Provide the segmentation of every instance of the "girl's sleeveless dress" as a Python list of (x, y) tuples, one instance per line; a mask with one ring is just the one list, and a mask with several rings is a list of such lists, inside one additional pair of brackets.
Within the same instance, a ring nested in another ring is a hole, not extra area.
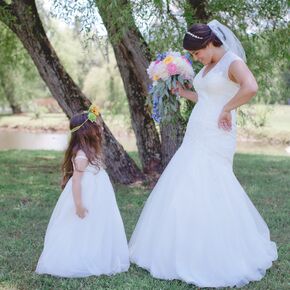
[[(110, 275), (129, 270), (129, 259), (127, 241), (123, 224), (116, 201), (114, 191), (111, 183), (106, 171), (102, 168), (98, 169), (92, 165), (88, 165), (83, 175), (81, 182), (81, 190), (84, 207), (88, 209), (88, 213), (84, 219), (79, 218), (76, 214), (72, 191), (72, 179), (69, 180), (60, 196), (50, 219), (46, 233), (45, 238), (43, 251), (37, 264), (36, 273), (41, 274), (47, 274), (64, 277), (83, 277), (93, 275)], [(86, 159), (84, 151), (79, 151), (75, 159)]]
[(236, 142), (236, 113), (232, 111), (233, 126), (231, 131), (224, 131), (218, 127), (218, 119), (223, 107), (236, 93), (239, 89), (238, 85), (230, 80), (228, 76), (228, 70), (231, 63), (237, 60), (242, 61), (239, 57), (228, 50), (214, 67), (203, 77), (204, 68), (197, 74), (194, 80), (194, 86), (198, 96), (198, 101), (191, 114), (183, 142), (164, 171), (148, 199), (142, 212), (129, 244), (130, 258), (132, 262), (149, 271), (154, 277), (162, 279), (179, 279), (188, 283), (192, 283), (200, 287), (211, 287), (242, 286), (251, 281), (260, 280), (265, 274), (266, 269), (270, 268), (273, 261), (277, 259), (277, 251), (275, 243), (270, 240), (269, 230), (265, 222), (243, 189), (235, 176), (232, 168)]

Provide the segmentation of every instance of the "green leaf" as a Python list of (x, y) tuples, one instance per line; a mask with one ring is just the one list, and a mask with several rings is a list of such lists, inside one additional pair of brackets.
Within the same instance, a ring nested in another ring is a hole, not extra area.
[(90, 112), (89, 114), (88, 112), (88, 119), (92, 122), (96, 122), (97, 118), (96, 115)]

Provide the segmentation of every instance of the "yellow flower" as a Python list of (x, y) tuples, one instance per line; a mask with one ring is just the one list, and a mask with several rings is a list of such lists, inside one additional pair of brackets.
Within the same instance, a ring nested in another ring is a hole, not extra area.
[(158, 75), (153, 75), (153, 80), (156, 81), (160, 78), (159, 77)]
[(172, 62), (174, 58), (172, 56), (168, 56), (163, 60), (166, 65)]
[(89, 111), (90, 112), (94, 114), (95, 116), (99, 116), (100, 112), (100, 111), (99, 107), (93, 104), (93, 105), (90, 106)]

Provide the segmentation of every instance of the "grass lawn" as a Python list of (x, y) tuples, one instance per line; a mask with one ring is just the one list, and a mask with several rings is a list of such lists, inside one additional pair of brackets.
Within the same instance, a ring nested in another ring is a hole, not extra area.
[(254, 112), (268, 112), (266, 115), (266, 122), (263, 127), (255, 128), (252, 126), (247, 126), (239, 129), (239, 135), (246, 135), (260, 141), (264, 141), (264, 143), (279, 144), (290, 144), (290, 105), (251, 105), (244, 107), (249, 108)]
[[(37, 261), (42, 249), (45, 230), (51, 213), (60, 193), (59, 183), (60, 179), (59, 169), (62, 152), (46, 151), (0, 151), (0, 241), (0, 289), (125, 289), (198, 289), (179, 281), (165, 281), (154, 279), (144, 270), (131, 266), (128, 272), (111, 277), (104, 276), (81, 279), (67, 279), (36, 275), (34, 271)], [(274, 156), (237, 154), (235, 158), (235, 169), (236, 175), (270, 228), (272, 239), (277, 242), (279, 250), (279, 259), (267, 273), (265, 278), (259, 282), (251, 283), (242, 289), (280, 290), (288, 289), (287, 272), (289, 273), (289, 252), (290, 230), (289, 214), (290, 206), (289, 202), (290, 184), (290, 157)], [(115, 187), (117, 199), (124, 222), (128, 238), (130, 237), (150, 190), (142, 187), (131, 187), (120, 185)]]

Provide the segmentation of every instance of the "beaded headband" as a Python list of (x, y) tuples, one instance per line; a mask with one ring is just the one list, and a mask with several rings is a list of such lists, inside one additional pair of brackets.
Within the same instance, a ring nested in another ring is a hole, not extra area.
[(89, 107), (89, 108), (87, 116), (87, 118), (81, 125), (77, 126), (72, 129), (71, 130), (70, 132), (72, 133), (78, 130), (79, 129), (89, 120), (92, 122), (96, 122), (97, 118), (100, 114), (100, 110), (99, 107), (93, 104)]
[(201, 37), (194, 34), (188, 31), (185, 33), (188, 34), (194, 38), (198, 39), (202, 39), (205, 37)]

